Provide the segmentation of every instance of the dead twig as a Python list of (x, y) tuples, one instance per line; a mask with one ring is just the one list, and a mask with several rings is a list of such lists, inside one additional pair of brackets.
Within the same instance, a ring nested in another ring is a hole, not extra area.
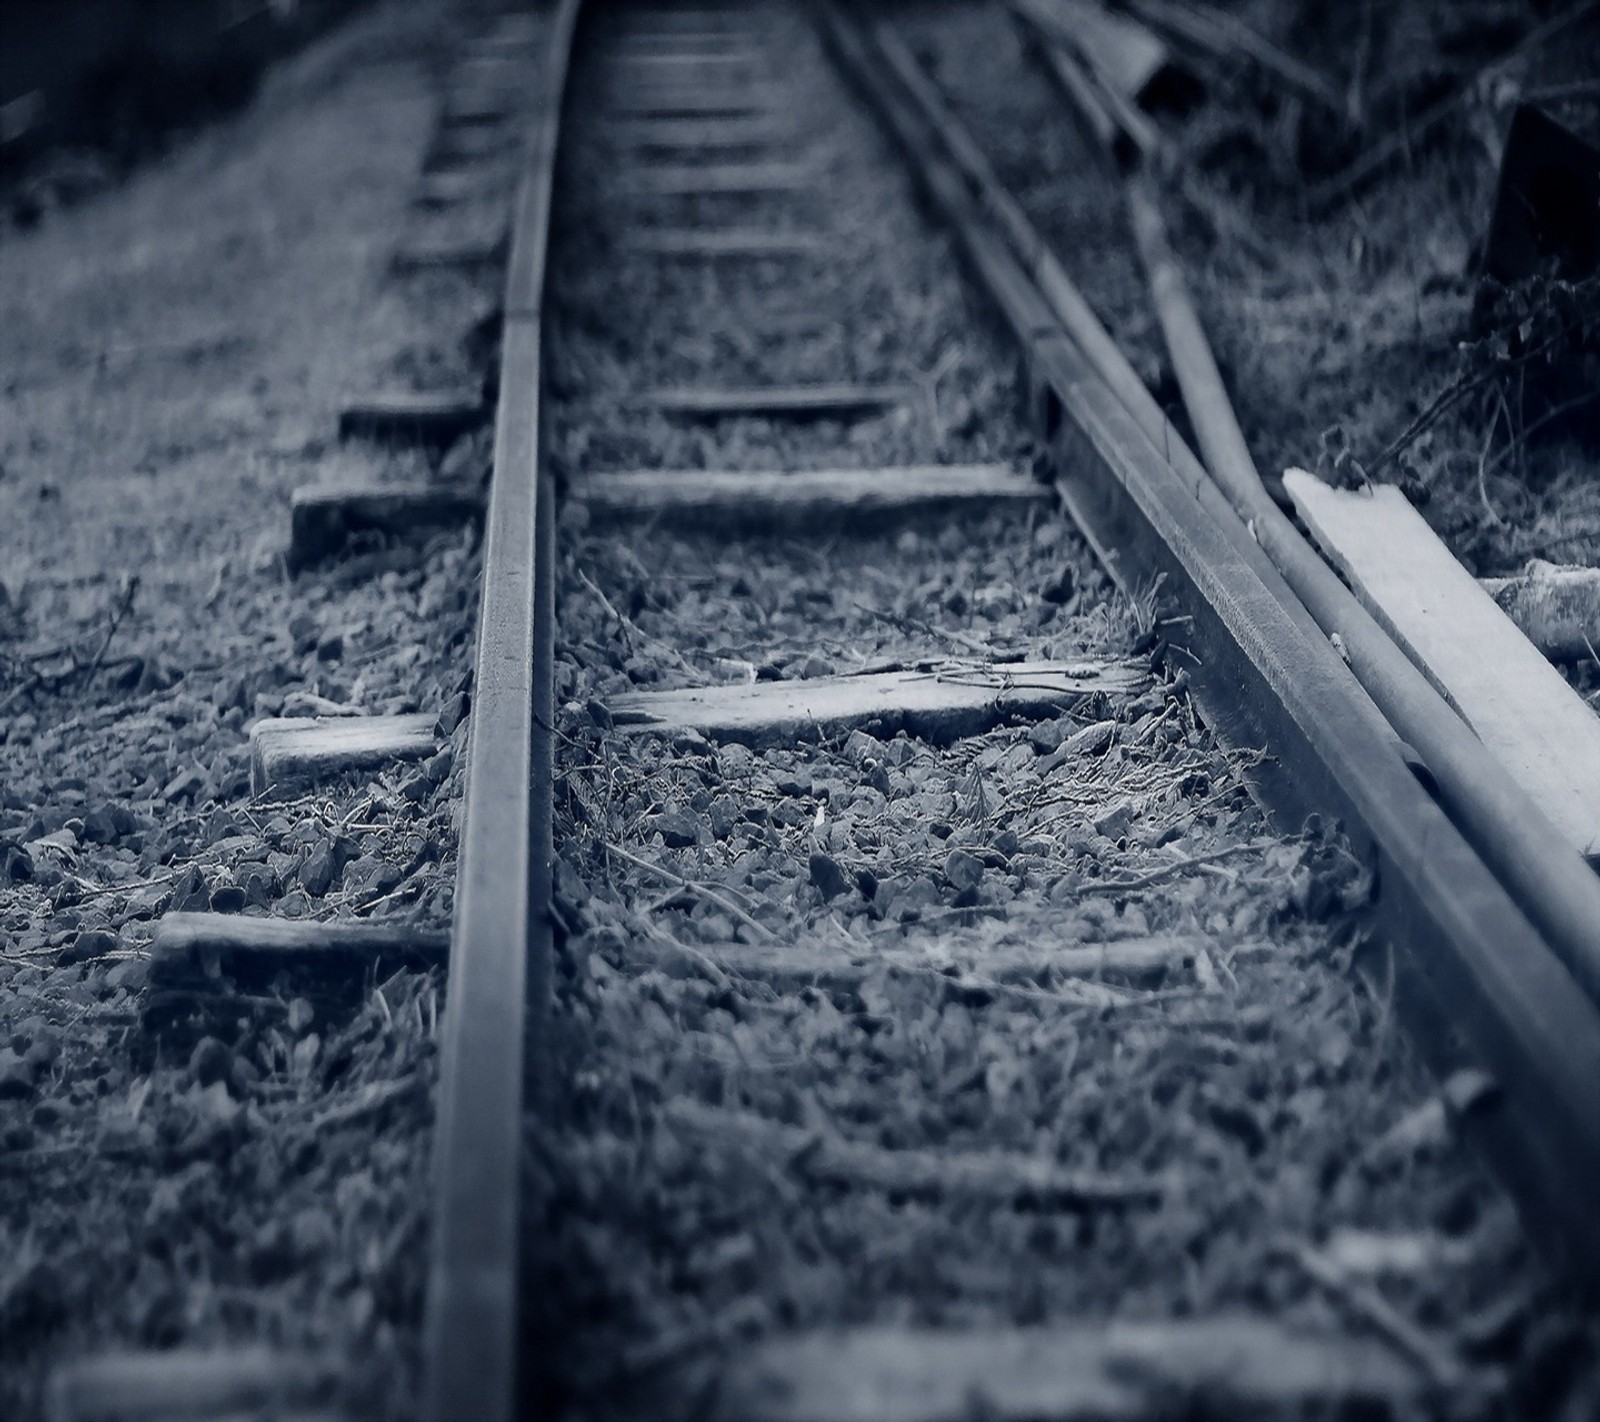
[(775, 938), (776, 934), (726, 897), (709, 886), (687, 878), (671, 870), (635, 855), (607, 841), (601, 841), (606, 851), (683, 888), (698, 894), (726, 910), (747, 926), (766, 938)]

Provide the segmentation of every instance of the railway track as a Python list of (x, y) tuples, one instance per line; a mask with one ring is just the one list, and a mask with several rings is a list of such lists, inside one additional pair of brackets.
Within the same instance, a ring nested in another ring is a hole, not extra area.
[[(1451, 730), (1419, 743), (1444, 703), (1352, 625), (1336, 590), (1281, 565), (1286, 539), (1184, 446), (891, 27), (783, 6), (586, 8), (563, 0), (546, 15), (509, 242), (460, 853), (442, 1025), (421, 1414), (493, 1422), (596, 1397), (619, 1416), (955, 1417), (977, 1396), (998, 1416), (1138, 1415), (1178, 1387), (1216, 1415), (1282, 1415), (1310, 1407), (1478, 1407), (1496, 1381), (1356, 1287), (1301, 1237), (1316, 1209), (1267, 1199), (1294, 1168), (1325, 1193), (1352, 1177), (1400, 1216), (1410, 1175), (1384, 1171), (1385, 1135), (1356, 1161), (1295, 1161), (1292, 1140), (1330, 1103), (1353, 1114), (1329, 1139), (1348, 1149), (1375, 1132), (1395, 1067), (1383, 1029), (1390, 995), (1445, 1086), (1440, 1100), (1516, 1201), (1525, 1229), (1583, 1285), (1600, 1276), (1600, 1010), (1584, 990), (1590, 872)], [(722, 1263), (627, 1298), (613, 1278), (585, 1293), (569, 1218), (593, 1221), (609, 1202), (643, 1272), (712, 1236)], [(842, 1274), (759, 1312), (677, 1313), (660, 1296), (747, 1294), (764, 1268), (812, 1268), (853, 1255)], [(1246, 1240), (1238, 1270), (1277, 1268), (1269, 1293), (1329, 1297), (1287, 1326), (1238, 1314), (1251, 1290), (1207, 1258), (1215, 1234)], [(1125, 1295), (1139, 1317), (1184, 1268), (1197, 1323), (1049, 1329)], [(898, 176), (848, 100), (852, 81), (906, 161)], [(1476, 775), (1524, 831), (1509, 850), (1474, 797)], [(1195, 1204), (1193, 1171), (1224, 1195), (1229, 1170), (1265, 1181), (1225, 1203)], [(624, 1323), (649, 1295), (664, 1342), (641, 1351)], [(435, 960), (447, 945), (400, 934), (402, 952)], [(1333, 958), (1359, 962), (1374, 989), (1358, 994)], [(907, 174), (928, 199), (937, 227), (914, 215)], [(340, 952), (395, 951), (381, 930)], [(1329, 643), (1330, 605), (1350, 653)]]

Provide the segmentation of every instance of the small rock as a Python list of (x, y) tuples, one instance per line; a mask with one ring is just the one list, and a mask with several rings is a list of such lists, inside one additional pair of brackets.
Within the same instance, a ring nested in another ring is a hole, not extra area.
[(1061, 569), (1057, 576), (1043, 587), (1040, 594), (1044, 601), (1056, 605), (1062, 605), (1070, 600), (1075, 590), (1075, 579), (1070, 565)]
[(85, 816), (83, 824), (83, 836), (88, 842), (98, 844), (108, 844), (120, 837), (114, 807), (107, 805), (102, 805)]
[(231, 1083), (234, 1069), (234, 1054), (219, 1038), (208, 1036), (202, 1038), (193, 1049), (189, 1062), (189, 1072), (201, 1087), (209, 1087), (217, 1082)]
[(348, 840), (336, 836), (317, 845), (300, 867), (298, 875), (301, 886), (312, 896), (320, 897), (326, 894), (334, 881), (343, 871), (354, 852)]
[(715, 798), (709, 808), (710, 827), (714, 838), (720, 841), (726, 839), (733, 829), (739, 818), (739, 809), (737, 803), (731, 796), (724, 795)]
[(1071, 756), (1101, 755), (1111, 747), (1116, 731), (1116, 721), (1106, 720), (1094, 723), (1073, 734), (1065, 743)]
[(651, 822), (651, 828), (661, 834), (666, 845), (672, 848), (686, 848), (698, 843), (700, 822), (697, 818), (682, 811), (668, 811), (656, 816)]
[(856, 884), (863, 897), (870, 901), (875, 900), (879, 889), (879, 882), (877, 878), (870, 870), (862, 869), (856, 872)]
[(458, 693), (449, 699), (439, 713), (435, 723), (435, 731), (442, 739), (451, 736), (467, 715), (469, 703), (466, 693)]
[(975, 890), (982, 879), (984, 868), (983, 862), (968, 851), (958, 848), (951, 851), (944, 861), (944, 874), (959, 893)]
[(314, 1019), (315, 1011), (311, 1002), (302, 996), (291, 1000), (288, 1011), (288, 1024), (290, 1032), (297, 1037), (303, 1034)]
[(56, 960), (60, 966), (68, 966), (104, 956), (118, 947), (118, 939), (115, 934), (101, 929), (91, 929), (80, 932), (71, 944), (63, 949)]
[(851, 882), (835, 859), (825, 853), (815, 852), (809, 856), (808, 866), (810, 883), (821, 893), (825, 900), (830, 900), (844, 892), (851, 886)]
[(32, 1095), (35, 1089), (33, 1069), (11, 1048), (0, 1049), (0, 1099), (23, 1099)]
[(296, 652), (303, 653), (309, 651), (316, 646), (320, 636), (320, 628), (315, 618), (308, 612), (300, 611), (290, 621), (288, 627), (289, 636)]
[(345, 638), (342, 632), (335, 631), (324, 636), (316, 644), (316, 655), (319, 660), (329, 662), (342, 660), (345, 650)]
[(210, 894), (209, 904), (211, 911), (219, 913), (237, 913), (243, 910), (248, 902), (248, 894), (244, 887), (237, 885), (221, 885)]
[(440, 785), (449, 777), (454, 765), (454, 752), (451, 746), (447, 745), (424, 763), (423, 770), (432, 784)]
[(801, 679), (811, 679), (832, 676), (836, 671), (835, 664), (826, 658), (814, 653), (805, 657), (798, 668), (793, 668)]
[(1036, 723), (1029, 731), (1029, 740), (1034, 749), (1041, 754), (1047, 754), (1056, 750), (1060, 745), (1066, 734), (1067, 724), (1060, 720)]
[(424, 771), (419, 771), (409, 776), (400, 786), (400, 796), (410, 803), (421, 804), (432, 796), (434, 789), (434, 783)]
[(23, 846), (13, 841), (0, 841), (0, 877), (11, 882), (24, 882), (33, 879), (35, 866), (32, 857)]
[(191, 767), (181, 771), (171, 779), (161, 792), (161, 798), (169, 803), (182, 799), (196, 799), (205, 788), (206, 780), (205, 774), (198, 767)]

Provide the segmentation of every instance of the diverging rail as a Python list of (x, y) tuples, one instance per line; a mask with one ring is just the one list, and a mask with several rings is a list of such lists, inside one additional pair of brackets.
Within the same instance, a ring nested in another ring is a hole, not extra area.
[[(1600, 1014), (1534, 921), (1537, 907), (1513, 896), (1419, 778), (1410, 753), (1195, 456), (1168, 430), (1157, 445), (1147, 424), (1149, 397), (1031, 229), (926, 84), (887, 58), (878, 39), (830, 7), (822, 20), (836, 54), (898, 140), (1022, 348), (1039, 427), (1055, 458), (1060, 496), (1116, 580), (1128, 588), (1159, 584), (1188, 620), (1169, 651), (1188, 670), (1196, 700), (1224, 740), (1273, 752), (1259, 773), (1259, 797), (1282, 821), (1296, 826), (1314, 812), (1340, 820), (1374, 875), (1372, 918), (1393, 955), (1403, 1006), (1424, 1050), (1441, 1071), (1471, 1064), (1493, 1080), (1463, 1121), (1518, 1201), (1530, 1232), (1587, 1288), (1600, 1279), (1600, 1221), (1593, 1210), (1593, 1182), (1600, 1177)], [(1064, 323), (1063, 306), (1080, 314)]]

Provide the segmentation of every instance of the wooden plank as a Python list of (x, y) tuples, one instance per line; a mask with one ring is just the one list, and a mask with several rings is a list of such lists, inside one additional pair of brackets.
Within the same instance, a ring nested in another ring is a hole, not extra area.
[(1060, 1322), (1033, 1328), (937, 1329), (887, 1325), (780, 1335), (731, 1352), (711, 1416), (719, 1422), (960, 1422), (979, 1416), (994, 1422), (1144, 1422), (1175, 1415), (1233, 1416), (1386, 1415), (1424, 1404), (1429, 1380), (1378, 1340), (1333, 1333), (1300, 1331), (1264, 1318), (1212, 1314), (1208, 1317), (1145, 1323), (1092, 1320)]
[(813, 257), (824, 253), (827, 245), (822, 235), (814, 232), (749, 229), (674, 229), (630, 227), (622, 238), (621, 247), (626, 252), (672, 259), (718, 261), (725, 260), (777, 260)]
[(424, 174), (413, 193), (411, 200), (413, 206), (426, 210), (436, 210), (477, 200), (502, 199), (503, 193), (499, 186), (487, 181), (482, 173), (471, 169), (451, 169)]
[(706, 420), (740, 417), (845, 418), (864, 416), (919, 400), (921, 393), (916, 387), (897, 385), (817, 385), (740, 388), (673, 388), (643, 392), (631, 398), (629, 403), (648, 406), (669, 415)]
[(607, 704), (617, 729), (633, 734), (695, 729), (710, 737), (764, 748), (841, 735), (860, 727), (885, 738), (902, 731), (938, 745), (980, 733), (1005, 720), (1050, 717), (1086, 695), (1132, 695), (1149, 683), (1145, 670), (1127, 662), (1068, 662), (978, 663), (946, 662), (929, 671), (910, 671), (627, 693)]
[(1108, 973), (1141, 983), (1162, 981), (1192, 965), (1203, 952), (1233, 961), (1274, 955), (1272, 944), (1225, 941), (1198, 933), (1175, 933), (1085, 945), (1060, 941), (1046, 931), (1024, 941), (972, 945), (940, 935), (899, 945), (875, 943), (861, 949), (830, 940), (819, 943), (736, 943), (698, 944), (693, 952), (661, 940), (628, 945), (629, 962), (661, 969), (674, 976), (719, 974), (758, 981), (790, 992), (812, 985), (836, 992), (853, 991), (881, 972), (947, 976), (952, 987), (1021, 986), (1032, 992), (1063, 984), (1062, 997), (1109, 1005), (1118, 1001), (1122, 989), (1104, 988), (1099, 980)]
[(592, 474), (574, 482), (570, 494), (600, 520), (655, 519), (670, 524), (729, 531), (813, 529), (823, 527), (865, 531), (905, 517), (1046, 501), (1051, 495), (1047, 485), (1006, 465), (978, 466), (908, 466), (893, 468), (772, 472), (631, 470)]
[(397, 761), (425, 757), (438, 751), (437, 718), (432, 712), (373, 716), (268, 718), (254, 724), (249, 734), (252, 794), (259, 795), (268, 789), (307, 785), (350, 770), (378, 768)]
[(1113, 14), (1091, 0), (1012, 0), (1012, 5), (1053, 40), (1078, 51), (1089, 62), (1102, 82), (1125, 100), (1138, 103), (1171, 62), (1167, 46), (1143, 26)]
[(1283, 480), (1304, 522), (1363, 602), (1576, 848), (1592, 860), (1600, 856), (1600, 719), (1455, 558), (1397, 487), (1336, 490), (1305, 471), (1289, 470)]
[(291, 496), (291, 530), (288, 560), (291, 570), (300, 570), (339, 550), (354, 532), (366, 530), (402, 534), (421, 528), (454, 525), (481, 516), (486, 499), (482, 490), (474, 486), (437, 483), (413, 483), (387, 486), (320, 485), (298, 487)]
[(787, 1124), (752, 1112), (705, 1105), (688, 1097), (668, 1102), (663, 1115), (667, 1125), (702, 1149), (729, 1149), (750, 1154), (812, 1180), (845, 1188), (924, 1198), (961, 1198), (1046, 1211), (1146, 1208), (1160, 1205), (1166, 1184), (1159, 1176), (1132, 1172), (1118, 1174), (1066, 1168), (1049, 1156), (987, 1150), (888, 1148), (846, 1138), (827, 1128), (815, 1129)]
[(151, 946), (153, 982), (168, 984), (200, 977), (211, 979), (243, 973), (270, 974), (287, 967), (357, 976), (381, 961), (424, 967), (443, 965), (449, 954), (449, 933), (394, 920), (361, 921), (266, 918), (207, 912), (171, 912), (158, 921)]
[(446, 445), (483, 422), (487, 414), (481, 395), (471, 390), (420, 391), (381, 391), (344, 405), (339, 418), (339, 437), (386, 441), (402, 441)]
[(774, 162), (732, 164), (664, 164), (633, 169), (619, 175), (616, 189), (629, 195), (658, 197), (793, 194), (813, 187), (818, 175), (810, 164)]
[(209, 1422), (215, 1418), (271, 1415), (322, 1422), (338, 1415), (335, 1409), (315, 1405), (326, 1400), (339, 1375), (327, 1359), (260, 1346), (214, 1347), (191, 1346), (147, 1352), (122, 1351), (72, 1358), (55, 1369), (48, 1383), (46, 1413), (53, 1422)]

